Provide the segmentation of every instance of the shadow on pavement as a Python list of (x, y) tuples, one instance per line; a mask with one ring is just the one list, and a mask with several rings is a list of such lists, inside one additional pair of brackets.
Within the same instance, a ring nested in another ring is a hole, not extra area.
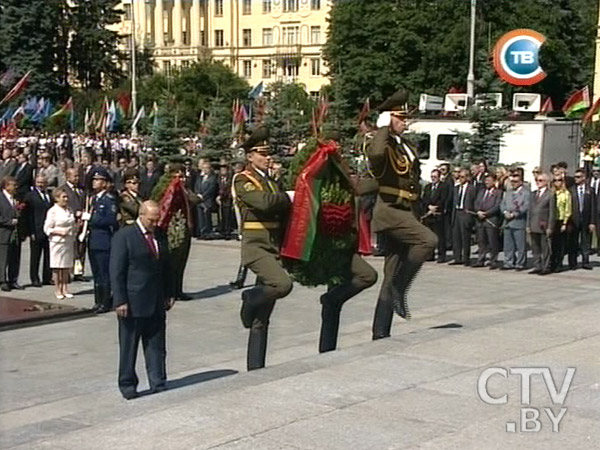
[(462, 328), (464, 327), (460, 324), (456, 323), (447, 323), (449, 324), (445, 324), (431, 327), (428, 329), (453, 329)]
[[(202, 290), (202, 291), (192, 293), (188, 293), (188, 295), (193, 298), (190, 300), (196, 300), (217, 297), (224, 294), (231, 292), (231, 287), (227, 284), (225, 285), (221, 285), (214, 287)], [(185, 301), (184, 299), (180, 301)]]
[[(172, 390), (220, 378), (237, 374), (238, 371), (230, 369), (225, 369), (221, 370), (213, 370), (194, 374), (173, 380), (168, 380), (166, 384), (166, 390)], [(140, 391), (139, 396), (151, 395), (149, 394), (153, 393), (149, 390)]]

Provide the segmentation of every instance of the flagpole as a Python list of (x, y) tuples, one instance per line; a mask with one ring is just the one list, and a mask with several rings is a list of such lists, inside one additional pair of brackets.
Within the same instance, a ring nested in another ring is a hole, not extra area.
[(469, 69), (467, 79), (467, 94), (469, 102), (471, 102), (474, 96), (475, 84), (474, 63), (475, 57), (475, 38), (476, 16), (476, 10), (477, 0), (471, 0), (471, 13), (470, 36), (469, 63)]
[[(136, 74), (136, 39), (135, 35), (136, 31), (135, 12), (135, 0), (132, 0), (131, 7), (131, 62), (132, 66), (131, 75), (132, 79), (131, 84), (132, 114), (132, 117), (136, 118), (137, 112), (137, 97)], [(134, 123), (134, 125), (132, 128), (132, 137), (137, 137), (137, 124)]]

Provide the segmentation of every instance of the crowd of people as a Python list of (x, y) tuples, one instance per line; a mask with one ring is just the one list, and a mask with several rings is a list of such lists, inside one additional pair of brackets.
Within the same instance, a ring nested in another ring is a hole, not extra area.
[[(421, 200), (421, 220), (439, 237), (435, 255), (436, 262), (492, 269), (524, 271), (530, 269), (529, 273), (542, 275), (580, 268), (591, 270), (590, 255), (599, 242), (596, 232), (600, 219), (600, 167), (578, 168), (570, 175), (566, 162), (558, 162), (545, 171), (540, 166), (533, 170), (534, 187), (525, 181), (523, 168), (490, 170), (483, 160), (469, 168), (452, 167), (445, 163), (431, 172), (431, 182), (425, 186)], [(471, 261), (471, 246), (474, 239), (477, 244), (477, 259)], [(529, 246), (534, 258), (529, 266), (527, 256)], [(503, 261), (499, 260), (499, 252), (503, 250)]]

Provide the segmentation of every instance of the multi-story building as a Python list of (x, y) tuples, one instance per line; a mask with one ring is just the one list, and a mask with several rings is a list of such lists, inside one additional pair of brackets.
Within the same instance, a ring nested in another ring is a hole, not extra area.
[(120, 8), (124, 11), (123, 19), (117, 28), (123, 39), (123, 46), (127, 48), (131, 32), (134, 28), (137, 44), (152, 49), (155, 61), (159, 69), (168, 72), (175, 67), (184, 67), (192, 62), (207, 58), (224, 62), (253, 86), (262, 81), (266, 84), (280, 80), (295, 81), (305, 85), (307, 91), (314, 94), (328, 81), (322, 55), (322, 48), (326, 38), (328, 14), (333, 0), (123, 0)]

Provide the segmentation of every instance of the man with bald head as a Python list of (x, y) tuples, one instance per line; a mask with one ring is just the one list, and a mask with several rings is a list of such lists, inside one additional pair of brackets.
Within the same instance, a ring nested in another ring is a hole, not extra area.
[(123, 397), (129, 400), (137, 397), (138, 378), (135, 371), (136, 359), (140, 338), (143, 346), (148, 378), (151, 392), (160, 392), (166, 388), (166, 313), (173, 305), (173, 283), (170, 275), (168, 245), (166, 237), (157, 226), (160, 216), (160, 207), (155, 201), (146, 201), (140, 206), (139, 215), (134, 224), (122, 228), (113, 237), (110, 259), (110, 279), (113, 292), (113, 305), (119, 321), (119, 345), (120, 351), (118, 384)]

